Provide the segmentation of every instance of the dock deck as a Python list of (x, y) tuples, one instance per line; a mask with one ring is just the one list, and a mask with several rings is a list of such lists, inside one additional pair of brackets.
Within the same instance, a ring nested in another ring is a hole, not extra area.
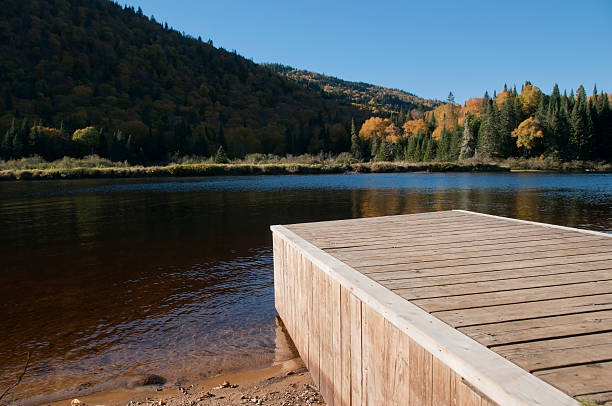
[(612, 401), (612, 235), (462, 211), (447, 211), (429, 213), (278, 226), (273, 226), (276, 307), (296, 346), (329, 405), (579, 405), (576, 399), (595, 402)]

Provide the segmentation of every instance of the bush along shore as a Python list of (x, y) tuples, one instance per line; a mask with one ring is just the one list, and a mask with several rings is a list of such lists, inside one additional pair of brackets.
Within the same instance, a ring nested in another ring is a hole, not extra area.
[(222, 163), (215, 163), (214, 159), (201, 159), (191, 158), (162, 165), (143, 166), (111, 161), (95, 156), (89, 156), (81, 159), (69, 158), (48, 162), (36, 157), (10, 161), (0, 161), (0, 180), (35, 180), (58, 179), (166, 177), (180, 177), (272, 175), (325, 174), (358, 173), (446, 172), (498, 172), (521, 171), (582, 172), (612, 172), (612, 164), (586, 161), (562, 162), (550, 159), (520, 159), (514, 158), (501, 161), (482, 162), (475, 160), (469, 160), (453, 162), (403, 162), (399, 161), (387, 162), (358, 162), (354, 159), (339, 157), (304, 156), (283, 158), (272, 156)]

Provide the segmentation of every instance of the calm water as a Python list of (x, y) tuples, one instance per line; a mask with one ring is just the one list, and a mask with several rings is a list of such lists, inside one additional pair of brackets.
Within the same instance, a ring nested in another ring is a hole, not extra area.
[(30, 403), (124, 384), (133, 376), (145, 373), (159, 373), (171, 381), (195, 379), (233, 369), (265, 366), (273, 361), (275, 348), (275, 321), (270, 224), (277, 224), (409, 213), (457, 208), (602, 231), (612, 232), (612, 175), (498, 174), (380, 174), (372, 175), (350, 175), (133, 180), (97, 180), (0, 183), (0, 390), (12, 383), (22, 369), (28, 351), (32, 362), (21, 385), (11, 394)]

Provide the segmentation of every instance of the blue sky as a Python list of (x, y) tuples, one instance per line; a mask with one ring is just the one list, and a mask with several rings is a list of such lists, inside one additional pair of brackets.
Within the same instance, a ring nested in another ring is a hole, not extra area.
[(555, 82), (568, 90), (583, 84), (590, 95), (595, 82), (600, 90), (612, 91), (612, 0), (450, 1), (286, 1), (129, 0), (119, 3), (142, 7), (144, 13), (195, 37), (213, 40), (215, 46), (220, 46), (258, 62), (277, 62), (350, 80), (367, 82), (402, 89), (427, 98), (445, 99), (451, 90), (458, 101), (502, 89), (504, 84), (520, 86), (527, 79), (549, 94)]

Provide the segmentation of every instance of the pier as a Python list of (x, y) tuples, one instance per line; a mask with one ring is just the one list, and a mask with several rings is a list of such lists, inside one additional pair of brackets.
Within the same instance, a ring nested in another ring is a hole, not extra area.
[(612, 402), (612, 235), (603, 233), (456, 210), (417, 214), (273, 226), (275, 305), (297, 349), (328, 405), (407, 405), (412, 406), (445, 405), (580, 405), (579, 400), (587, 402)]

